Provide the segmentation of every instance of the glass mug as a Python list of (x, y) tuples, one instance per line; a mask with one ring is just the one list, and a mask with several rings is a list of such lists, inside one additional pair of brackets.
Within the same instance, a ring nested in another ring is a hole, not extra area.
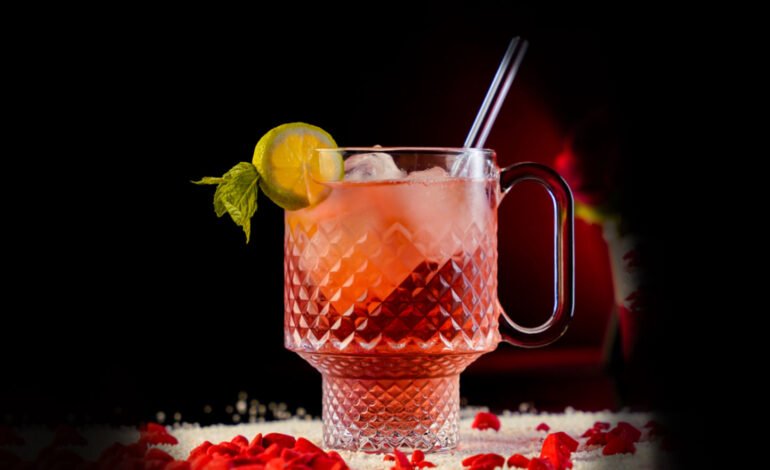
[[(570, 188), (556, 172), (538, 163), (519, 163), (500, 170), (493, 150), (440, 148), (343, 148), (319, 150), (319, 164), (339, 164), (340, 155), (345, 160), (346, 181), (323, 183), (331, 188), (324, 200), (313, 207), (285, 212), (285, 345), (320, 371), (323, 377), (323, 424), (324, 446), (336, 449), (382, 451), (403, 448), (436, 451), (453, 448), (458, 444), (459, 374), (482, 354), (493, 351), (501, 340), (523, 347), (539, 347), (553, 342), (564, 333), (573, 314), (573, 202)], [(543, 184), (554, 202), (555, 307), (549, 320), (537, 328), (517, 326), (503, 311), (497, 299), (497, 206), (513, 185), (526, 179)], [(501, 314), (513, 329), (503, 334), (497, 329)]]

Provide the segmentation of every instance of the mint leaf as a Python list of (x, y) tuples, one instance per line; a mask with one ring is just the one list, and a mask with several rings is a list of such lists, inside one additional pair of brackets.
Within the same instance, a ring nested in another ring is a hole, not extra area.
[(217, 184), (217, 188), (214, 195), (214, 208), (218, 218), (228, 213), (236, 224), (242, 227), (246, 236), (246, 243), (249, 242), (251, 229), (250, 221), (257, 209), (257, 202), (259, 174), (253, 164), (246, 162), (240, 162), (232, 168), (220, 178), (214, 177), (205, 177), (198, 181), (193, 181), (194, 184), (204, 185)]
[(192, 181), (192, 183), (200, 185), (204, 185), (219, 184), (225, 181), (223, 177), (203, 177), (201, 180), (197, 181)]

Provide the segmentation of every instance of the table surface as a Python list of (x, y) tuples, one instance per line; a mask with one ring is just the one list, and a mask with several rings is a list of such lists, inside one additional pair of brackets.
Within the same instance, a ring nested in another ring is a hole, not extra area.
[[(506, 458), (515, 453), (520, 453), (527, 457), (538, 456), (546, 432), (536, 430), (537, 425), (544, 422), (550, 426), (550, 432), (564, 431), (574, 437), (580, 436), (597, 421), (610, 422), (613, 426), (620, 421), (625, 421), (641, 429), (653, 416), (647, 413), (617, 413), (605, 412), (591, 413), (568, 410), (563, 413), (524, 414), (506, 413), (500, 416), (501, 428), (498, 432), (491, 430), (479, 431), (470, 427), (477, 409), (464, 409), (460, 423), (461, 443), (455, 450), (442, 453), (427, 454), (426, 459), (436, 464), (439, 469), (463, 469), (461, 461), (468, 456), (480, 453), (498, 453)], [(318, 420), (291, 419), (284, 421), (231, 425), (221, 425), (202, 427), (187, 425), (171, 431), (180, 440), (177, 446), (163, 446), (164, 450), (177, 458), (185, 458), (194, 447), (206, 440), (216, 443), (229, 440), (240, 433), (249, 439), (258, 433), (278, 432), (305, 437), (322, 447), (322, 423)], [(670, 468), (666, 463), (671, 456), (660, 449), (660, 440), (650, 440), (645, 432), (635, 454), (604, 456), (600, 446), (585, 447), (586, 438), (578, 438), (580, 445), (577, 452), (571, 454), (575, 469), (641, 469)], [(340, 453), (353, 470), (388, 469), (394, 464), (383, 461), (383, 455), (341, 451)]]

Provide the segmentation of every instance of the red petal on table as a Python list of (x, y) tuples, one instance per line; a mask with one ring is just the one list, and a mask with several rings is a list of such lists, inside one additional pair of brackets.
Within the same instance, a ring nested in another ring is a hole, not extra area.
[(594, 445), (605, 445), (607, 442), (607, 438), (608, 434), (604, 432), (598, 431), (591, 436), (586, 443), (587, 446)]
[(164, 470), (191, 470), (191, 463), (187, 461), (172, 461), (165, 464)]
[(310, 441), (302, 437), (297, 438), (293, 449), (299, 452), (306, 453), (321, 454), (326, 455), (324, 451)]
[(471, 468), (471, 470), (492, 470), (497, 467), (503, 467), (505, 464), (505, 458), (498, 454), (488, 453), (486, 454), (478, 454), (467, 458), (462, 461), (462, 465)]
[(262, 464), (247, 464), (249, 465), (245, 465), (237, 467), (238, 469), (239, 470), (264, 470), (266, 465)]
[(554, 435), (560, 444), (565, 446), (572, 452), (576, 451), (579, 445), (578, 441), (573, 438), (567, 434), (563, 432), (558, 432), (550, 435)]
[(473, 422), (471, 427), (474, 429), (485, 430), (491, 428), (498, 432), (500, 428), (500, 423), (499, 418), (495, 415), (491, 413), (487, 412), (479, 412), (476, 416)]
[(594, 429), (602, 431), (609, 430), (611, 426), (610, 423), (598, 421), (594, 423), (593, 428)]
[(191, 466), (191, 470), (203, 470), (214, 458), (207, 454), (202, 454), (197, 456), (190, 461)]
[(255, 437), (250, 441), (249, 446), (250, 447), (259, 446), (264, 447), (263, 444), (263, 438), (262, 433), (259, 433), (255, 435)]
[(158, 460), (166, 462), (175, 460), (174, 458), (163, 450), (156, 448), (152, 448), (147, 451), (144, 458), (147, 460)]
[(232, 460), (228, 458), (223, 458), (214, 458), (204, 466), (199, 468), (202, 470), (229, 470), (232, 466)]
[(613, 436), (620, 437), (630, 442), (638, 442), (641, 437), (641, 433), (638, 429), (626, 422), (619, 422), (616, 427), (609, 431), (609, 434)]
[(550, 426), (543, 422), (544, 423), (540, 423), (536, 428), (537, 431), (543, 431), (547, 432), (550, 430)]
[(178, 443), (177, 439), (169, 433), (165, 426), (155, 423), (150, 422), (139, 426), (140, 436), (139, 442), (150, 444), (170, 444), (174, 445)]
[(326, 455), (329, 457), (336, 460), (343, 461), (344, 461), (343, 458), (335, 451), (331, 450), (326, 453)]
[(512, 455), (507, 461), (508, 467), (513, 468), (527, 468), (531, 460), (518, 453)]
[(607, 443), (603, 449), (602, 454), (605, 455), (611, 455), (623, 453), (630, 453), (634, 454), (636, 449), (634, 443), (622, 437), (610, 435)]
[(388, 454), (384, 455), (383, 461), (394, 461), (397, 459), (391, 454)]
[(424, 468), (431, 468), (436, 466), (435, 464), (429, 461), (425, 460), (425, 456), (424, 452), (418, 449), (414, 451), (411, 457), (411, 462), (414, 467), (419, 469)]
[(207, 450), (207, 454), (212, 456), (216, 456), (218, 455), (232, 457), (240, 454), (240, 447), (237, 445), (230, 442), (221, 442), (220, 444), (212, 446)]
[(150, 422), (148, 423), (141, 423), (137, 426), (137, 430), (141, 432), (148, 432), (146, 431), (155, 432), (168, 432), (164, 426), (157, 423)]
[(285, 462), (279, 456), (278, 458), (274, 458), (267, 462), (265, 465), (264, 469), (267, 470), (284, 470), (285, 468)]
[(572, 463), (570, 457), (573, 447), (577, 449), (577, 441), (568, 436), (564, 433), (556, 433), (548, 435), (543, 443), (541, 450), (540, 458), (548, 459), (555, 469), (562, 470), (566, 468), (572, 468)]
[(236, 435), (230, 442), (236, 445), (240, 448), (248, 448), (249, 444), (249, 443), (248, 439), (244, 436), (240, 435)]
[(271, 433), (263, 436), (263, 446), (269, 447), (273, 444), (277, 444), (283, 448), (293, 448), (297, 440), (292, 436), (280, 433)]
[(414, 463), (414, 467), (419, 469), (424, 468), (432, 468), (437, 466), (433, 463), (429, 461), (424, 460), (415, 464)]
[(395, 449), (393, 454), (395, 458), (396, 465), (390, 469), (394, 470), (410, 470), (413, 468), (410, 462), (404, 453), (398, 450), (399, 449)]
[(145, 432), (141, 432), (139, 442), (147, 444), (170, 444), (174, 445), (178, 444), (178, 440), (173, 436), (167, 433), (160, 433), (147, 431)]
[(579, 437), (591, 437), (597, 434), (603, 432), (595, 428), (591, 428), (587, 430)]
[(145, 460), (143, 461), (137, 461), (139, 467), (143, 470), (164, 470), (168, 462), (161, 460)]
[(192, 450), (188, 456), (187, 460), (192, 460), (200, 455), (206, 454), (208, 449), (214, 445), (209, 441), (204, 441), (202, 444), (196, 447)]
[(275, 443), (269, 446), (265, 451), (255, 457), (262, 459), (262, 461), (266, 463), (275, 458), (279, 457), (282, 450), (282, 448), (279, 444)]
[(281, 452), (280, 457), (286, 461), (288, 461), (300, 458), (302, 455), (301, 453), (289, 448), (285, 448), (281, 450)]
[(529, 470), (556, 470), (551, 461), (545, 458), (532, 458), (526, 468)]

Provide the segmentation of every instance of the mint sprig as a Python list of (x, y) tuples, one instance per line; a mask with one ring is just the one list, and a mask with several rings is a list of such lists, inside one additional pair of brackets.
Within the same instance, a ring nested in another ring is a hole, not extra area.
[(236, 224), (242, 227), (246, 237), (246, 244), (250, 241), (251, 219), (257, 209), (257, 201), (259, 174), (255, 166), (248, 162), (240, 162), (221, 177), (204, 177), (198, 181), (191, 182), (199, 185), (217, 185), (213, 202), (216, 215), (221, 218), (227, 212)]

